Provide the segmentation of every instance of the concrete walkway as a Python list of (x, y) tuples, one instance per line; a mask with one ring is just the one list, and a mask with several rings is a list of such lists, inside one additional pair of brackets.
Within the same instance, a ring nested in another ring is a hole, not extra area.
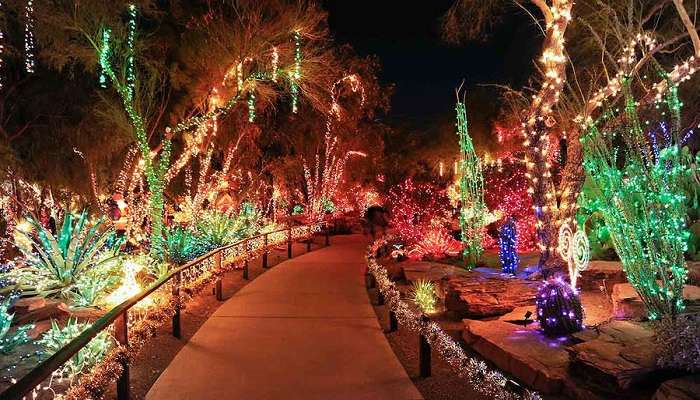
[(286, 261), (255, 279), (223, 304), (180, 351), (146, 396), (148, 400), (203, 399), (422, 399), (385, 339), (369, 301), (364, 285), (364, 278), (366, 242), (360, 235), (333, 237), (331, 246)]

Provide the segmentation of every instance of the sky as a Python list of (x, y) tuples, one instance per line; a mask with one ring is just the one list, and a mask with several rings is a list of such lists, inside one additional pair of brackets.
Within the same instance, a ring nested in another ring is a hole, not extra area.
[(488, 39), (480, 43), (468, 43), (458, 46), (446, 44), (441, 38), (440, 20), (454, 0), (351, 0), (326, 0), (323, 5), (329, 13), (329, 26), (337, 42), (350, 44), (361, 55), (378, 55), (383, 66), (379, 77), (383, 83), (396, 85), (388, 118), (393, 122), (418, 128), (453, 118), (455, 97), (454, 90), (464, 78), (472, 95), (468, 101), (471, 111), (470, 120), (477, 124), (488, 124), (493, 118), (493, 112), (499, 105), (497, 89), (480, 86), (491, 84), (507, 84), (519, 88), (523, 86), (532, 72), (533, 58), (537, 51), (539, 38), (532, 21), (520, 9), (511, 9)]

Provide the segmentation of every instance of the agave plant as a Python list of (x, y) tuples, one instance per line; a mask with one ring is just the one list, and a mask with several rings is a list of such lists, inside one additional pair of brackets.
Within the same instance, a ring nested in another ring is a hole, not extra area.
[(176, 226), (166, 230), (165, 231), (166, 256), (166, 261), (177, 264), (182, 264), (204, 254), (211, 249), (208, 244), (199, 237), (193, 231), (179, 226)]
[(233, 242), (237, 239), (237, 231), (239, 227), (238, 219), (232, 217), (228, 214), (216, 211), (206, 211), (196, 225), (197, 232), (201, 239), (212, 248), (220, 247)]
[(16, 243), (26, 259), (27, 265), (22, 268), (15, 268), (11, 273), (24, 295), (39, 295), (45, 297), (53, 297), (70, 298), (80, 278), (95, 269), (99, 269), (116, 257), (120, 242), (114, 239), (114, 232), (106, 227), (102, 218), (94, 223), (89, 221), (87, 211), (83, 211), (77, 218), (67, 211), (61, 227), (56, 236), (34, 219), (28, 217), (28, 221), (36, 235), (26, 231), (19, 232), (25, 239)]
[(16, 347), (28, 342), (30, 339), (28, 335), (29, 330), (33, 329), (34, 325), (24, 325), (18, 328), (10, 335), (9, 333), (14, 314), (9, 314), (8, 311), (12, 304), (13, 300), (13, 296), (6, 296), (0, 303), (0, 353), (5, 354), (11, 353)]
[[(84, 371), (88, 370), (94, 366), (102, 360), (113, 343), (107, 331), (103, 331), (98, 334), (84, 347), (79, 351), (57, 371), (61, 377), (71, 379)], [(61, 349), (72, 340), (81, 334), (89, 325), (88, 323), (80, 323), (76, 319), (70, 318), (64, 327), (59, 326), (55, 319), (51, 321), (51, 329), (45, 333), (37, 343), (43, 347), (48, 357)]]

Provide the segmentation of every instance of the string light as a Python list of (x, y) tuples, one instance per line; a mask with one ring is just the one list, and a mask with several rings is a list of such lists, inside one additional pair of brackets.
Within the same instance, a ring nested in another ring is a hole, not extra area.
[(508, 217), (502, 226), (499, 233), (499, 257), (503, 273), (516, 275), (519, 259), (517, 252), (517, 228), (513, 217)]
[(301, 63), (302, 59), (301, 42), (301, 36), (299, 31), (295, 30), (293, 34), (294, 46), (294, 64), (293, 71), (290, 71), (290, 89), (292, 100), (292, 112), (297, 114), (298, 108), (298, 101), (299, 89), (298, 82), (301, 77)]
[(33, 0), (27, 0), (27, 2), (24, 10), (25, 24), (24, 30), (25, 58), (25, 69), (27, 73), (35, 73), (35, 47), (36, 45), (34, 32), (35, 22)]
[(488, 211), (484, 201), (484, 185), (481, 162), (475, 152), (471, 138), (468, 133), (468, 127), (465, 103), (458, 101), (456, 105), (457, 123), (456, 123), (460, 149), (460, 175), (459, 180), (461, 205), (460, 212), (460, 220), (462, 239), (465, 248), (463, 253), (467, 257), (467, 268), (473, 268), (483, 252), (482, 246), (484, 222), (484, 213)]
[(249, 90), (248, 93), (248, 98), (247, 102), (248, 108), (248, 121), (252, 123), (255, 119), (256, 115), (255, 110), (255, 85), (252, 85)]
[(135, 67), (135, 52), (134, 48), (135, 44), (136, 24), (136, 20), (137, 12), (136, 7), (133, 3), (128, 6), (129, 14), (129, 18), (127, 28), (128, 28), (127, 37), (127, 65), (126, 78), (128, 93), (128, 99), (129, 101), (133, 100), (135, 83), (136, 79), (135, 74), (136, 74)]
[(271, 78), (273, 82), (277, 82), (278, 72), (279, 55), (278, 50), (276, 46), (272, 46), (272, 57), (271, 61), (272, 69), (272, 78)]
[(527, 390), (521, 395), (514, 393), (509, 387), (521, 388), (521, 386), (505, 377), (501, 372), (489, 368), (486, 363), (473, 357), (468, 356), (462, 347), (447, 333), (440, 326), (437, 322), (424, 320), (421, 314), (415, 313), (406, 302), (401, 299), (402, 295), (393, 281), (389, 279), (387, 270), (376, 260), (377, 251), (387, 246), (391, 239), (382, 239), (375, 242), (368, 248), (367, 257), (368, 271), (374, 276), (379, 291), (383, 296), (389, 309), (395, 314), (398, 321), (402, 326), (425, 337), (434, 352), (440, 355), (460, 377), (466, 378), (472, 388), (481, 395), (485, 397), (503, 400), (542, 400), (538, 393)]
[[(4, 87), (4, 72), (5, 66), (4, 57), (5, 47), (4, 49), (5, 41), (4, 32), (2, 29), (4, 24), (0, 24), (0, 92)], [(4, 15), (4, 11), (2, 11), (3, 5), (2, 1), (0, 1), (0, 14)]]
[[(618, 116), (612, 111), (607, 112), (588, 127), (582, 141), (584, 148), (584, 166), (593, 185), (602, 194), (597, 197), (600, 206), (599, 210), (608, 229), (616, 251), (620, 258), (627, 278), (646, 306), (649, 318), (654, 319), (667, 315), (674, 315), (684, 309), (683, 290), (687, 274), (685, 256), (689, 234), (685, 225), (686, 209), (682, 178), (688, 174), (688, 166), (680, 155), (679, 141), (681, 121), (681, 103), (678, 97), (678, 87), (671, 84), (658, 108), (667, 108), (670, 113), (673, 143), (661, 150), (656, 160), (649, 156), (648, 142), (639, 117), (638, 104), (631, 93), (629, 78), (624, 80), (623, 87), (625, 106), (622, 111), (625, 122), (624, 126), (606, 125)], [(601, 126), (607, 126), (601, 133)], [(620, 167), (620, 159), (625, 161)]]
[[(102, 34), (102, 42), (100, 52), (100, 66), (107, 64), (110, 56), (110, 44), (111, 28), (104, 28)], [(99, 83), (101, 88), (107, 88), (108, 82), (108, 78), (102, 69), (99, 76)]]

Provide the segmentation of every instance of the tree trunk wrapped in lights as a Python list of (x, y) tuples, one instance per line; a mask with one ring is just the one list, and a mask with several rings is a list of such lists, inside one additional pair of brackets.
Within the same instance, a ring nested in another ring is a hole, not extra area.
[(465, 103), (459, 100), (456, 105), (457, 123), (457, 133), (459, 137), (460, 154), (459, 171), (460, 198), (461, 202), (460, 219), (462, 238), (464, 245), (464, 255), (467, 259), (467, 268), (473, 268), (483, 252), (482, 244), (485, 215), (488, 211), (484, 199), (484, 184), (481, 161), (476, 154), (471, 138), (468, 133), (468, 127)]
[(676, 86), (671, 86), (661, 107), (668, 107), (671, 120), (672, 143), (661, 149), (657, 158), (642, 127), (635, 100), (631, 92), (629, 80), (625, 78), (623, 85), (625, 104), (623, 118), (607, 113), (589, 127), (582, 141), (585, 149), (584, 165), (591, 178), (601, 204), (600, 211), (610, 232), (615, 249), (621, 260), (628, 279), (646, 305), (650, 320), (666, 315), (674, 315), (684, 309), (682, 293), (687, 274), (684, 257), (688, 235), (684, 220), (686, 215), (685, 198), (682, 187), (682, 178), (689, 170), (680, 154), (680, 104)]

